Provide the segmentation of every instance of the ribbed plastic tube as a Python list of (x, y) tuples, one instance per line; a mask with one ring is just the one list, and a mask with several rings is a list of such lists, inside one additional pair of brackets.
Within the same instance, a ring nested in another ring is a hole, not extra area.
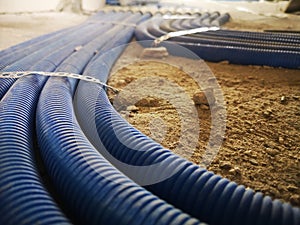
[(227, 23), (230, 19), (230, 15), (229, 13), (225, 13), (223, 14), (222, 14), (215, 18), (210, 22), (210, 25), (215, 26), (221, 26)]
[[(63, 35), (69, 34), (73, 32), (75, 32), (84, 27), (89, 23), (94, 21), (99, 16), (103, 14), (103, 12), (100, 12), (95, 15), (90, 17), (88, 20), (81, 24), (68, 28), (63, 29), (52, 33), (43, 35), (25, 42), (23, 42), (19, 44), (0, 51), (0, 69), (4, 68), (4, 67), (9, 65), (16, 61), (29, 55), (35, 52), (40, 50), (48, 45), (53, 43), (58, 42), (65, 36)], [(107, 13), (106, 16), (109, 16), (109, 13)]]
[[(244, 32), (246, 33), (223, 30), (217, 31), (210, 31), (191, 35), (187, 36), (175, 37), (170, 40), (180, 43), (195, 44), (218, 46), (231, 47), (235, 47), (253, 49), (268, 49), (276, 51), (300, 51), (299, 46), (300, 42), (291, 35), (286, 35), (285, 37), (281, 35), (276, 38), (272, 36), (263, 34), (261, 36), (259, 32)], [(149, 22), (144, 28), (144, 37), (150, 39), (150, 40), (167, 34), (167, 30), (162, 30), (166, 28), (166, 23), (171, 27), (172, 23), (167, 21), (163, 22), (164, 21), (162, 17), (153, 18), (151, 23)], [(198, 28), (198, 26), (192, 26), (188, 29)], [(164, 24), (163, 28), (158, 24)], [(174, 28), (172, 31), (176, 31)]]
[(61, 30), (55, 31), (51, 33), (45, 34), (29, 40), (10, 47), (0, 51), (0, 61), (2, 61), (3, 57), (9, 55), (7, 54), (12, 54), (14, 53), (23, 51), (29, 47), (32, 47), (32, 45), (52, 39), (54, 37), (69, 31), (70, 30), (75, 28), (73, 27), (69, 27), (71, 28), (65, 28)]
[(59, 46), (61, 42), (62, 43), (67, 43), (66, 40), (69, 40), (67, 36), (73, 33), (71, 32), (76, 32), (80, 30), (80, 29), (84, 27), (87, 29), (87, 24), (83, 25), (85, 26), (80, 26), (72, 29), (68, 29), (61, 32), (42, 41), (35, 43), (34, 43), (26, 48), (15, 51), (5, 55), (0, 59), (0, 69), (2, 70), (6, 67), (12, 64), (18, 62), (16, 61), (21, 60), (27, 56), (34, 54), (37, 54), (37, 52), (48, 51), (48, 47), (50, 47), (55, 50), (55, 44), (56, 42)]
[[(189, 49), (195, 53), (201, 58), (205, 60), (216, 62), (227, 60), (231, 63), (249, 65), (265, 65), (279, 67), (293, 68), (295, 69), (300, 67), (300, 56), (299, 39), (294, 35), (282, 34), (278, 35), (276, 34), (253, 32), (255, 33), (247, 32), (234, 32), (220, 30), (222, 31), (209, 32), (205, 33), (205, 32), (193, 35), (172, 38), (170, 41), (183, 46)], [(137, 40), (153, 40), (167, 33), (167, 32), (176, 30), (170, 21), (164, 21), (162, 17), (157, 16), (140, 25), (136, 30), (136, 36)], [(196, 29), (196, 25), (191, 22), (191, 26)]]
[[(292, 224), (297, 225), (300, 221), (300, 212), (298, 208), (292, 208), (289, 204), (281, 202), (277, 200), (272, 201), (270, 197), (255, 192), (238, 185), (197, 166), (175, 155), (138, 131), (132, 127), (119, 116), (110, 104), (106, 94), (102, 92), (98, 93), (98, 100), (96, 106), (94, 101), (88, 101), (91, 97), (87, 91), (84, 93), (80, 91), (81, 101), (76, 105), (80, 105), (79, 115), (83, 129), (91, 139), (93, 145), (99, 146), (98, 140), (95, 136), (95, 131), (91, 129), (96, 126), (98, 136), (103, 147), (100, 150), (102, 154), (111, 159), (111, 162), (128, 176), (136, 180), (141, 178), (151, 180), (155, 173), (162, 173), (169, 170), (179, 170), (170, 178), (147, 187), (151, 191), (177, 207), (207, 223), (212, 224)], [(95, 90), (88, 84), (81, 84), (78, 91), (89, 90)], [(151, 166), (160, 163), (161, 171), (151, 170)], [(149, 170), (139, 175), (140, 167), (149, 166)], [(123, 144), (121, 140), (129, 140), (131, 148)], [(130, 170), (124, 170), (123, 164), (131, 165)], [(90, 115), (94, 115), (94, 119), (90, 119)], [(89, 117), (85, 118), (84, 115), (89, 115)]]
[(34, 154), (33, 141), (35, 106), (37, 102), (39, 93), (45, 81), (46, 77), (39, 77), (32, 76), (20, 79), (17, 83), (0, 103), (0, 191), (0, 224), (10, 225), (21, 224), (69, 224), (68, 220), (63, 214), (44, 187), (36, 167), (36, 162), (34, 158)]
[(222, 14), (218, 13), (220, 12), (216, 12), (210, 13), (207, 12), (202, 14), (203, 15), (196, 13), (189, 16), (195, 17), (196, 18), (186, 19), (179, 19), (163, 20), (161, 24), (160, 25), (161, 29), (165, 31), (166, 32), (171, 32), (181, 30), (190, 29), (198, 27), (206, 26), (210, 26), (218, 24), (218, 26), (223, 25), (227, 22), (229, 21), (230, 17), (228, 13)]
[[(53, 78), (49, 79), (42, 92), (39, 101), (37, 112), (37, 132), (42, 156), (49, 174), (65, 205), (72, 214), (72, 218), (80, 224), (154, 224), (175, 224), (173, 225), (201, 224), (198, 220), (192, 218), (186, 214), (166, 203), (133, 182), (121, 173), (99, 154), (89, 142), (81, 130), (77, 122), (73, 109), (72, 100), (75, 83), (67, 78)], [(95, 50), (102, 52), (108, 50), (110, 45), (126, 44), (132, 37), (135, 28), (118, 25), (109, 32), (101, 38), (99, 37), (74, 54), (74, 56), (65, 61), (58, 69), (74, 73), (79, 73), (84, 68), (84, 64), (89, 61), (93, 64), (98, 64), (97, 57), (93, 60), (89, 60), (92, 55)], [(123, 21), (132, 23), (148, 17), (136, 14)], [(92, 84), (98, 89), (103, 90), (98, 84)], [(78, 64), (79, 60), (84, 62)]]
[[(34, 158), (34, 154), (33, 139), (35, 110), (39, 94), (47, 78), (43, 76), (38, 76), (32, 75), (18, 80), (11, 89), (1, 101), (0, 106), (0, 169), (0, 186), (1, 192), (0, 199), (1, 203), (0, 216), (0, 224), (67, 224), (70, 222), (63, 215), (55, 203), (44, 188), (36, 167), (36, 162)], [(52, 71), (69, 55), (73, 52), (75, 47), (79, 44), (84, 44), (93, 38), (96, 32), (91, 28), (92, 34), (81, 35), (79, 40), (74, 38), (78, 35), (73, 33), (73, 40), (70, 35), (70, 44), (62, 48), (57, 50), (37, 63), (31, 68), (35, 70)]]
[[(111, 104), (105, 92), (94, 87), (92, 83), (80, 82), (77, 88), (75, 103), (75, 108), (79, 122), (83, 130), (93, 145), (97, 147), (101, 154), (126, 175), (140, 184), (149, 182), (150, 184), (145, 187), (152, 192), (187, 213), (203, 221), (213, 225), (234, 224), (238, 225), (243, 224), (272, 224), (283, 225), (287, 224), (296, 225), (300, 223), (300, 210), (278, 200), (273, 200), (268, 196), (264, 196), (262, 193), (253, 191), (210, 172), (176, 155), (140, 132), (134, 128), (117, 113)], [(106, 82), (113, 60), (113, 54), (99, 56), (98, 63), (92, 63), (86, 68), (85, 73)], [(165, 175), (168, 171), (172, 174), (164, 179), (159, 180), (161, 175)], [(152, 180), (157, 178), (157, 182), (150, 183)]]
[[(201, 38), (201, 43), (214, 44), (223, 44), (233, 46), (231, 45), (250, 47), (273, 48), (276, 50), (300, 50), (299, 45), (300, 36), (294, 35), (281, 34), (275, 35), (271, 33), (255, 32), (248, 32), (225, 30), (220, 30), (212, 32), (213, 31), (191, 35), (191, 39), (188, 35), (182, 38), (175, 38), (172, 40), (195, 42), (195, 43), (199, 42), (199, 38)], [(218, 27), (221, 22), (223, 20), (229, 19), (228, 14), (224, 14), (219, 16), (214, 19), (209, 19), (210, 23), (204, 24), (203, 22), (202, 26), (214, 26), (214, 24)], [(176, 28), (179, 30), (183, 30), (182, 20), (178, 20), (180, 21)], [(190, 29), (196, 28), (200, 27), (192, 24), (192, 20), (189, 20), (190, 24)], [(170, 26), (174, 28), (174, 23), (170, 22)], [(150, 27), (149, 30), (153, 30)], [(162, 32), (166, 34), (166, 31)], [(212, 40), (214, 42), (208, 42)]]
[[(46, 57), (51, 54), (52, 54), (53, 50), (54, 49), (61, 48), (66, 45), (69, 44), (70, 40), (75, 37), (73, 32), (69, 32), (71, 33), (66, 34), (62, 37), (61, 38), (61, 42), (57, 41), (55, 42), (49, 43), (41, 49), (33, 53), (2, 69), (3, 72), (21, 71), (32, 70), (30, 71), (38, 70), (35, 65), (41, 62), (46, 55)], [(7, 79), (1, 79), (0, 82), (0, 100), (15, 81), (16, 79), (9, 78)], [(82, 29), (82, 31), (78, 30), (77, 33), (83, 35), (87, 33), (88, 31), (93, 33), (93, 29), (88, 30), (88, 27), (84, 28), (86, 29)], [(68, 49), (70, 53), (75, 50), (76, 46), (72, 45), (74, 49)], [(47, 71), (53, 71), (46, 68), (43, 68)], [(57, 54), (60, 56), (66, 56), (63, 54)], [(55, 57), (54, 60), (56, 60)]]
[[(45, 188), (39, 174), (35, 157), (35, 149), (33, 145), (35, 134), (34, 124), (35, 116), (35, 112), (39, 95), (47, 79), (45, 76), (31, 75), (17, 80), (1, 101), (0, 104), (0, 200), (0, 224), (6, 224), (10, 225), (21, 224), (70, 224), (69, 220), (63, 214)], [(78, 32), (69, 36), (69, 43), (64, 47), (48, 52), (44, 52), (46, 56), (36, 63), (32, 68), (33, 70), (48, 71), (53, 71), (64, 61), (64, 67), (73, 59), (76, 52), (71, 55), (75, 47), (79, 45), (87, 46), (87, 42), (93, 43), (94, 37), (100, 38), (104, 31), (114, 26), (111, 24), (105, 24), (99, 29), (95, 29), (91, 26), (86, 32), (78, 37)], [(95, 53), (90, 50), (90, 56), (86, 61), (82, 68)], [(126, 18), (126, 15), (119, 14), (114, 17)], [(74, 66), (80, 67), (76, 63)]]
[[(62, 195), (62, 199), (72, 213), (72, 215), (77, 222), (81, 224), (151, 224), (155, 225), (162, 224), (172, 224), (176, 225), (185, 224), (200, 224), (197, 220), (192, 218), (169, 205), (164, 202), (137, 185), (122, 174), (103, 158), (92, 146), (85, 137), (75, 119), (74, 115), (70, 110), (72, 107), (72, 97), (68, 83), (62, 83), (61, 79), (51, 78), (44, 89), (45, 93), (49, 91), (54, 92), (51, 96), (42, 93), (40, 98), (37, 118), (38, 136), (45, 162), (48, 166), (50, 175), (54, 177), (54, 182)], [(48, 132), (54, 133), (49, 137)]]
[[(2, 57), (7, 55), (8, 54), (16, 54), (16, 52), (29, 51), (27, 50), (31, 49), (31, 53), (37, 50), (39, 48), (35, 48), (35, 46), (42, 43), (54, 41), (52, 38), (56, 37), (60, 35), (71, 31), (77, 29), (83, 25), (88, 21), (91, 21), (96, 19), (100, 17), (98, 16), (102, 16), (102, 20), (104, 17), (104, 12), (101, 11), (96, 14), (88, 18), (88, 20), (83, 23), (72, 27), (68, 27), (60, 30), (45, 34), (21, 43), (10, 47), (0, 51), (0, 61), (4, 61)], [(40, 47), (44, 45), (43, 43)], [(108, 15), (109, 13), (105, 14)]]
[(178, 29), (183, 30), (188, 29), (192, 29), (196, 27), (211, 25), (214, 26), (221, 26), (225, 24), (229, 21), (230, 17), (231, 16), (227, 13), (221, 14), (217, 12), (215, 13), (209, 14), (211, 13), (204, 13), (203, 15), (199, 14), (195, 14), (191, 15), (197, 17), (194, 19), (189, 19), (179, 20), (180, 27), (179, 25), (178, 28)]
[[(37, 172), (32, 151), (33, 122), (36, 103), (38, 102), (36, 114), (36, 129), (41, 155), (54, 187), (60, 197), (69, 216), (79, 224), (172, 224), (177, 225), (200, 224), (199, 220), (214, 224), (285, 224), (298, 225), (300, 221), (300, 210), (290, 205), (255, 192), (238, 185), (197, 166), (174, 154), (132, 127), (118, 115), (111, 105), (103, 88), (95, 83), (80, 81), (76, 90), (76, 79), (51, 77), (43, 87), (46, 77), (29, 76), (18, 80), (9, 90), (1, 101), (0, 122), (0, 153), (4, 157), (0, 157), (0, 224), (38, 223), (45, 224), (64, 224), (69, 222), (51, 198), (43, 186)], [(38, 62), (41, 69), (56, 66), (56, 70), (93, 76), (105, 82), (111, 67), (124, 48), (120, 48), (108, 54), (102, 54), (113, 48), (131, 40), (135, 24), (149, 18), (148, 14), (142, 16), (130, 13), (112, 13), (119, 21), (106, 21), (107, 31), (102, 35), (95, 38), (67, 58), (60, 58), (62, 61)], [(167, 203), (135, 183), (110, 164), (112, 163), (132, 179), (141, 178), (146, 181), (166, 171), (176, 171), (170, 177), (147, 186), (147, 189), (167, 201)], [(104, 17), (100, 14), (88, 22), (98, 27), (98, 20)], [(160, 164), (159, 168), (152, 169), (154, 164)], [(73, 106), (76, 110), (76, 117), (73, 111)], [(15, 127), (21, 132), (14, 132)], [(75, 91), (74, 104), (72, 99)], [(15, 108), (12, 114), (10, 108)], [(177, 210), (172, 205), (184, 211)], [(59, 55), (51, 54), (54, 58)], [(80, 120), (80, 127), (76, 119)], [(39, 94), (42, 87), (43, 91)], [(141, 169), (145, 166), (146, 170)]]
[[(234, 37), (226, 38), (222, 35), (222, 31), (217, 31), (213, 32), (209, 32), (201, 33), (193, 35), (180, 37), (175, 37), (171, 40), (179, 43), (198, 44), (200, 39), (202, 45), (222, 46), (243, 48), (254, 49), (254, 48), (261, 49), (265, 49), (277, 51), (300, 51), (299, 44), (293, 40), (289, 40), (292, 42), (287, 42), (287, 39), (283, 39), (278, 41), (273, 40), (268, 40), (268, 42), (260, 40), (263, 38), (258, 39), (250, 38), (246, 38), (245, 34), (244, 39), (240, 37)], [(160, 36), (168, 34), (159, 28), (157, 24), (151, 23), (147, 28), (149, 33), (147, 37), (151, 37), (154, 39)], [(159, 20), (155, 20), (155, 22), (159, 22)], [(192, 29), (198, 27), (193, 27)]]
[[(97, 17), (102, 15), (102, 13), (97, 14), (87, 21), (84, 26), (80, 26), (75, 30), (72, 29), (68, 32), (63, 34), (59, 39), (51, 40), (54, 42), (46, 42), (44, 47), (36, 51), (29, 55), (27, 55), (16, 62), (2, 69), (2, 71), (8, 72), (15, 71), (24, 71), (28, 70), (35, 71), (53, 71), (57, 66), (64, 58), (72, 53), (75, 49), (85, 43), (81, 43), (81, 39), (76, 38), (84, 36), (87, 38), (84, 40), (90, 40), (96, 36), (105, 32), (112, 24), (107, 23), (115, 17), (115, 19), (124, 18), (129, 14), (121, 13), (118, 15), (114, 15), (113, 13), (109, 12), (102, 17), (101, 20), (95, 23), (97, 21)], [(0, 79), (0, 100), (15, 81), (17, 79), (11, 79)], [(61, 48), (59, 52), (53, 54), (53, 49), (58, 49)], [(47, 64), (49, 66), (41, 66), (41, 63)], [(100, 24), (104, 25), (99, 27), (99, 23)]]

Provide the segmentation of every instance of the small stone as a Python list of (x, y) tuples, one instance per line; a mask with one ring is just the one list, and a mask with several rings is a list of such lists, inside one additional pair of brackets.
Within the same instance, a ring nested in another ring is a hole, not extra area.
[(248, 125), (252, 125), (254, 123), (252, 121), (246, 120), (245, 119), (245, 123)]
[[(267, 140), (263, 145), (265, 146), (263, 147), (270, 148), (274, 147), (274, 143), (270, 141)], [(276, 145), (276, 144), (275, 143), (275, 145)]]
[(263, 112), (263, 116), (266, 118), (270, 118), (272, 114), (272, 111), (268, 110), (267, 110)]
[(227, 161), (223, 161), (222, 163), (221, 161), (220, 168), (228, 170), (230, 170), (232, 167), (231, 163)]
[(288, 191), (292, 192), (297, 191), (298, 188), (296, 186), (292, 185), (288, 185), (287, 188)]
[(247, 150), (246, 152), (245, 150), (245, 155), (252, 156), (252, 151), (251, 150)]
[(286, 104), (287, 102), (287, 98), (285, 96), (281, 96), (280, 101), (281, 104)]
[(242, 173), (240, 168), (239, 167), (235, 167), (231, 169), (230, 168), (229, 173), (230, 173), (236, 176), (241, 176)]
[(119, 85), (123, 85), (126, 84), (126, 81), (123, 79), (119, 79), (121, 80), (118, 80), (117, 84)]
[(208, 105), (208, 102), (204, 92), (196, 92), (193, 96), (193, 100), (195, 105), (202, 105), (200, 104)]
[(145, 48), (142, 53), (141, 56), (141, 58), (163, 58), (168, 56), (168, 52), (166, 48), (164, 47), (155, 47), (151, 48)]
[(295, 100), (299, 100), (300, 98), (300, 96), (293, 96), (294, 101)]
[(280, 136), (278, 139), (278, 142), (282, 144), (284, 143), (284, 141), (283, 137)]
[(236, 79), (229, 82), (231, 83), (229, 84), (233, 85), (237, 85), (243, 82), (239, 79)]
[(254, 159), (249, 159), (249, 162), (253, 165), (257, 166), (258, 164), (258, 162)]
[(268, 153), (270, 156), (274, 156), (278, 154), (279, 152), (275, 149), (270, 148), (266, 148), (267, 155)]
[(205, 110), (209, 110), (210, 109), (208, 105), (200, 105), (200, 109)]
[(208, 88), (203, 91), (201, 91), (194, 93), (193, 98), (194, 104), (197, 105), (211, 105), (215, 104), (216, 99), (215, 98), (214, 93), (212, 88)]
[(135, 79), (132, 77), (126, 77), (125, 80), (126, 83), (130, 83)]
[(136, 112), (140, 109), (134, 105), (130, 105), (132, 106), (128, 106), (126, 109), (127, 111)]

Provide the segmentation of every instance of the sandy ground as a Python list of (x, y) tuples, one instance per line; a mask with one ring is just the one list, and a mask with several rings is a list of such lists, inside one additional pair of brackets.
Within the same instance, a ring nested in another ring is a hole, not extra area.
[[(299, 138), (300, 126), (299, 122), (300, 102), (300, 71), (276, 68), (249, 66), (229, 65), (225, 63), (207, 63), (210, 73), (215, 76), (224, 96), (227, 115), (224, 141), (216, 156), (207, 164), (208, 168), (214, 172), (246, 186), (299, 206), (300, 206), (300, 142)], [(182, 131), (180, 115), (171, 103), (162, 98), (155, 98), (148, 96), (135, 103), (135, 108), (120, 109), (123, 116), (136, 127), (175, 152), (199, 164), (203, 163), (202, 157), (208, 140), (211, 127), (211, 112), (216, 109), (205, 104), (197, 104), (196, 109), (201, 133), (197, 138), (197, 148), (183, 151), (176, 152)], [(32, 14), (16, 14), (0, 15), (0, 50), (44, 33), (46, 33), (83, 22), (88, 16), (68, 13), (36, 13)], [(111, 77), (109, 84), (118, 88), (123, 89), (146, 75), (150, 76), (146, 72), (152, 71), (152, 75), (163, 77), (163, 81), (158, 84), (153, 80), (152, 84), (159, 85), (171, 81), (182, 89), (189, 97), (189, 101), (195, 102), (195, 93), (200, 92), (199, 88), (182, 69), (161, 63), (148, 62), (131, 65), (119, 71)], [(232, 10), (232, 20), (225, 26), (229, 28), (250, 30), (283, 29), (300, 30), (300, 16), (282, 14), (282, 10), (286, 5), (272, 5), (269, 10), (262, 11), (262, 7), (256, 8), (242, 5), (245, 7)], [(185, 59), (173, 57), (172, 62), (180, 62), (185, 67), (192, 68), (195, 63)], [(231, 6), (224, 6), (220, 11), (230, 11)], [(127, 51), (124, 55), (125, 59), (121, 62), (126, 65), (126, 54), (133, 54)], [(113, 101), (115, 96), (111, 93), (110, 97)]]
[[(138, 46), (130, 46), (120, 59), (116, 67), (116, 71), (109, 80), (110, 85), (121, 90), (119, 94), (110, 93), (111, 102), (124, 118), (135, 127), (167, 148), (184, 157), (220, 175), (245, 186), (298, 206), (300, 206), (300, 140), (299, 136), (300, 126), (300, 70), (294, 70), (256, 66), (229, 65), (225, 63), (212, 63), (169, 56), (165, 60), (149, 59), (138, 59), (141, 52), (137, 50)], [(194, 72), (208, 80), (215, 77), (219, 86), (215, 87), (204, 85), (199, 86), (195, 81), (195, 77), (190, 75)], [(209, 138), (215, 139), (223, 138), (220, 148), (215, 153), (215, 149), (209, 149)], [(209, 89), (210, 87), (214, 89), (215, 100), (204, 99), (201, 90)], [(213, 124), (212, 119), (217, 117), (215, 125), (217, 131), (212, 131)], [(216, 91), (219, 87), (223, 97), (218, 97)], [(195, 105), (196, 111), (188, 110), (191, 104)], [(129, 63), (129, 58), (136, 59), (135, 63)], [(226, 108), (227, 117), (224, 116), (223, 106)], [(225, 133), (220, 132), (225, 124), (226, 127)], [(196, 114), (198, 121), (194, 122)], [(198, 143), (194, 143), (196, 137)]]

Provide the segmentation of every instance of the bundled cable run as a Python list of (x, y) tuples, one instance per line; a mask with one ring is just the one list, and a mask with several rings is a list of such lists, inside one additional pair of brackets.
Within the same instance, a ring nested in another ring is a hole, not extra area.
[[(266, 65), (299, 68), (299, 45), (300, 39), (297, 35), (241, 32), (219, 29), (229, 18), (229, 14), (211, 13), (185, 15), (181, 18), (157, 14), (150, 19), (152, 14), (128, 11), (119, 12), (109, 11), (95, 14), (82, 24), (45, 35), (9, 48), (0, 52), (0, 224), (90, 224), (185, 225), (206, 223), (211, 225), (238, 224), (259, 224), (298, 225), (300, 221), (300, 209), (269, 197), (223, 178), (180, 157), (135, 129), (118, 114), (111, 104), (106, 93), (106, 88), (113, 88), (106, 84), (111, 68), (135, 33), (137, 40), (160, 40), (156, 43), (163, 46), (166, 39), (184, 46), (197, 53), (201, 58), (215, 61), (228, 60), (233, 63)], [(158, 174), (164, 174), (166, 170), (177, 171), (167, 179), (142, 187), (136, 178), (141, 177), (147, 180)], [(46, 185), (41, 175), (43, 174), (38, 163), (41, 159), (51, 182)], [(160, 164), (154, 170), (151, 165)], [(58, 195), (53, 196), (52, 187)], [(115, 50), (105, 55), (111, 48)]]

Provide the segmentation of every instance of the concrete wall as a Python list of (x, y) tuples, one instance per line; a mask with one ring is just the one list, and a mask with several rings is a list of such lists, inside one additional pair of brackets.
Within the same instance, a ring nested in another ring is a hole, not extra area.
[[(56, 10), (61, 0), (0, 0), (0, 13), (4, 13), (25, 12), (33, 12), (48, 11), (52, 11)], [(92, 11), (97, 10), (100, 8), (104, 7), (105, 3), (105, 0), (81, 0), (82, 4), (82, 8), (85, 10)]]

